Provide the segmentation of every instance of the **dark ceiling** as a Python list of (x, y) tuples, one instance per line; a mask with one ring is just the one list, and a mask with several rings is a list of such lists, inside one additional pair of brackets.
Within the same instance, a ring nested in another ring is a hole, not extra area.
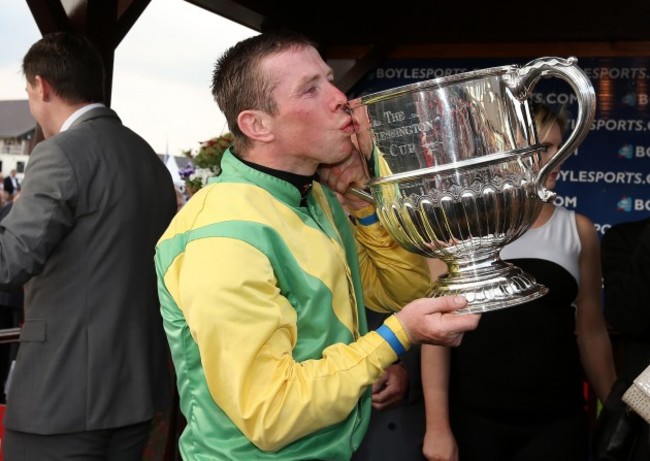
[(276, 28), (289, 28), (307, 34), (319, 43), (323, 55), (329, 60), (343, 59), (354, 60), (354, 65), (341, 73), (337, 70), (337, 85), (346, 92), (385, 57), (433, 58), (438, 57), (500, 57), (557, 55), (562, 56), (611, 56), (634, 55), (647, 56), (650, 51), (650, 0), (620, 0), (609, 2), (586, 0), (549, 0), (537, 2), (520, 0), (446, 1), (398, 0), (390, 2), (375, 0), (184, 0), (257, 31), (264, 31)]
[(613, 2), (586, 0), (549, 0), (537, 2), (519, 0), (446, 1), (397, 0), (392, 2), (373, 0), (313, 0), (309, 1), (287, 0), (185, 0), (259, 31), (277, 27), (286, 27), (301, 31), (313, 37), (327, 50), (353, 45), (368, 45), (394, 48), (401, 45), (424, 44), (541, 42), (601, 42), (650, 41), (650, 0), (621, 0)]
[[(260, 32), (278, 28), (287, 28), (303, 32), (317, 41), (325, 58), (331, 61), (345, 60), (354, 62), (337, 79), (337, 84), (344, 90), (349, 89), (382, 59), (388, 57), (486, 57), (550, 55), (569, 56), (648, 56), (650, 52), (650, 0), (619, 0), (611, 2), (584, 0), (547, 0), (543, 2), (504, 0), (464, 1), (443, 1), (396, 0), (383, 7), (379, 0), (176, 0), (188, 2)], [(71, 28), (88, 35), (99, 47), (106, 61), (108, 73), (107, 90), (109, 104), (114, 53), (117, 46), (152, 0), (26, 0), (42, 34)], [(190, 33), (190, 25), (178, 24)]]

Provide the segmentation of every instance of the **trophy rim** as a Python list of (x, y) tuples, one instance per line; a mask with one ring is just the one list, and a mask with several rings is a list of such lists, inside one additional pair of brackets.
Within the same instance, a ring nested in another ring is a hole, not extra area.
[(348, 102), (349, 109), (354, 109), (360, 106), (372, 104), (403, 95), (429, 89), (439, 89), (450, 84), (453, 84), (484, 77), (490, 75), (497, 76), (509, 73), (521, 67), (513, 64), (469, 71), (421, 81), (403, 85), (365, 95), (353, 99)]

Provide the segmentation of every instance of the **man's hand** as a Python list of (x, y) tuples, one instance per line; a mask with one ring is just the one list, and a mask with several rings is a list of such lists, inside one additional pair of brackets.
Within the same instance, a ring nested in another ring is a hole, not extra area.
[(452, 312), (466, 306), (467, 302), (463, 296), (445, 296), (437, 298), (424, 298), (418, 299), (406, 305), (402, 310), (395, 314), (402, 324), (411, 341), (411, 342), (446, 346), (458, 346), (461, 342), (464, 332), (475, 329), (478, 325), (480, 318), (480, 314), (456, 315)]
[(325, 165), (321, 165), (318, 170), (319, 181), (341, 195), (345, 200), (345, 206), (355, 209), (359, 209), (367, 207), (370, 203), (349, 192), (349, 188), (364, 189), (370, 178), (367, 165), (359, 151), (354, 147), (350, 156), (344, 160), (335, 164)]
[(402, 364), (393, 364), (388, 368), (377, 382), (373, 384), (372, 403), (373, 409), (380, 410), (391, 408), (398, 406), (404, 402), (406, 394), (408, 390), (408, 372)]

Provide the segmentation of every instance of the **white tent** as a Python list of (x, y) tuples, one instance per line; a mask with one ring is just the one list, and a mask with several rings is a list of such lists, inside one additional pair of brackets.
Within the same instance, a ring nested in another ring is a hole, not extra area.
[(172, 155), (167, 155), (166, 157), (165, 164), (171, 175), (173, 180), (174, 184), (178, 186), (184, 186), (184, 182), (180, 177), (178, 165), (174, 156)]

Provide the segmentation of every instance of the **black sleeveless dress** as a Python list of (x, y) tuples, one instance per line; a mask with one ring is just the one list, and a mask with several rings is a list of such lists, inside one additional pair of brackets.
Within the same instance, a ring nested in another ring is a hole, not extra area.
[[(478, 329), (465, 334), (461, 346), (451, 349), (450, 382), (449, 386), (451, 419), (463, 461), (463, 440), (476, 440), (477, 434), (463, 434), (467, 415), (477, 415), (483, 423), (498, 425), (501, 434), (508, 434), (509, 428), (520, 433), (522, 428), (530, 428), (529, 437), (535, 437), (537, 428), (560, 420), (573, 418), (581, 421), (584, 415), (583, 376), (575, 334), (575, 301), (578, 291), (580, 244), (574, 212), (558, 207), (545, 225), (530, 230), (502, 250), (501, 257), (523, 269), (549, 288), (549, 294), (528, 303), (483, 314)], [(579, 427), (575, 437), (585, 438), (585, 432)], [(525, 437), (519, 437), (515, 443), (525, 444)], [(554, 460), (565, 459), (558, 455)]]

